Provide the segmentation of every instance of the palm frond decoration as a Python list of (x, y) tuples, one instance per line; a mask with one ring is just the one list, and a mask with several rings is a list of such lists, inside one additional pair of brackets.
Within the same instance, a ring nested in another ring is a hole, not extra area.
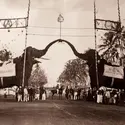
[(112, 63), (112, 62), (116, 61), (114, 62), (117, 62), (122, 58), (125, 56), (125, 31), (123, 26), (119, 32), (112, 32), (114, 31), (110, 32), (106, 32), (102, 38), (101, 39), (102, 43), (103, 42), (102, 44), (98, 46), (99, 50), (99, 52), (102, 52), (101, 56), (108, 61)]

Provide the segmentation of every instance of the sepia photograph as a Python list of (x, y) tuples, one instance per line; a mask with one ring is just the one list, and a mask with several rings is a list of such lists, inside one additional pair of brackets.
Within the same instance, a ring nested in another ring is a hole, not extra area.
[(0, 125), (125, 125), (125, 0), (0, 0)]

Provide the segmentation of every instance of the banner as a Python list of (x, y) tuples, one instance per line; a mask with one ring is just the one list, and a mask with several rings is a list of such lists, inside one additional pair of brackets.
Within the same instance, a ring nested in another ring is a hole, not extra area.
[(9, 77), (16, 76), (15, 65), (16, 64), (10, 63), (5, 65), (4, 65), (0, 67), (0, 77)]
[(104, 65), (104, 71), (103, 75), (106, 76), (110, 77), (115, 78), (123, 79), (124, 77), (124, 72), (123, 67), (118, 67), (114, 66)]

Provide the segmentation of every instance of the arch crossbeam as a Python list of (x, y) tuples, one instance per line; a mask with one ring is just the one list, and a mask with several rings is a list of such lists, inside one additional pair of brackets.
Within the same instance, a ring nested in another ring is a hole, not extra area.
[(120, 27), (120, 22), (118, 21), (107, 20), (101, 19), (95, 19), (95, 29), (100, 30), (104, 30), (117, 31), (121, 29), (119, 29)]
[(27, 22), (28, 18), (26, 17), (22, 17), (24, 18), (12, 18), (0, 19), (0, 29), (5, 29), (18, 28), (26, 28), (28, 26)]

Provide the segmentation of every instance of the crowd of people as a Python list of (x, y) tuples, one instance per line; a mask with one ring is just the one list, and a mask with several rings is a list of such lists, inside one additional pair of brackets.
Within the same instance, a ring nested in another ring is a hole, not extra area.
[(34, 100), (46, 100), (46, 90), (42, 87), (32, 88), (34, 87), (25, 87), (19, 86), (18, 88), (17, 86), (15, 97), (16, 95), (16, 101), (21, 102), (23, 101), (26, 102), (30, 101), (31, 102)]
[(60, 95), (59, 96), (59, 99), (62, 99), (63, 95), (64, 95), (66, 99), (73, 100), (80, 100), (81, 92), (82, 89), (77, 87), (74, 88), (69, 86), (65, 87), (63, 86), (59, 86), (55, 89), (53, 89), (51, 90), (52, 94), (52, 98), (53, 100), (53, 96), (56, 94)]
[(116, 89), (112, 88), (100, 87), (99, 89), (95, 88), (91, 89), (93, 88), (84, 88), (86, 89), (80, 88), (78, 87), (74, 88), (67, 86), (65, 89), (65, 95), (66, 99), (75, 100), (80, 100), (93, 101), (97, 103), (104, 104), (108, 104), (123, 105), (125, 101), (125, 93), (124, 89)]
[(80, 100), (81, 92), (81, 88), (76, 87), (76, 88), (69, 87), (67, 86), (65, 90), (65, 95), (66, 99), (76, 100)]
[[(97, 103), (104, 104), (113, 104), (117, 105), (121, 104), (123, 105), (125, 101), (125, 93), (124, 89), (117, 89), (111, 88), (101, 87), (97, 90), (96, 88), (86, 88), (74, 87), (74, 88), (70, 86), (63, 87), (65, 86), (60, 86), (53, 88), (49, 90), (48, 88), (48, 90), (42, 87), (32, 87), (30, 86), (28, 87), (24, 86), (26, 87), (18, 86), (15, 93), (16, 101), (18, 102), (22, 102), (22, 101), (26, 102), (30, 101), (31, 102), (34, 100), (46, 100), (51, 94), (52, 96), (52, 100), (55, 93), (59, 98), (59, 99), (63, 99), (61, 98), (64, 97), (69, 100), (80, 100), (93, 101)], [(6, 99), (7, 94), (5, 92), (4, 96)]]
[(110, 104), (124, 104), (124, 96), (125, 98), (124, 94), (124, 90), (105, 90), (107, 91), (102, 90), (98, 90), (97, 93), (97, 103)]
[(96, 103), (105, 104), (113, 104), (117, 105), (120, 104), (124, 104), (125, 98), (125, 93), (123, 88), (122, 90), (120, 89), (106, 88), (101, 88), (97, 90), (94, 88), (95, 89), (90, 89), (87, 91), (86, 98), (88, 101), (95, 101)]

